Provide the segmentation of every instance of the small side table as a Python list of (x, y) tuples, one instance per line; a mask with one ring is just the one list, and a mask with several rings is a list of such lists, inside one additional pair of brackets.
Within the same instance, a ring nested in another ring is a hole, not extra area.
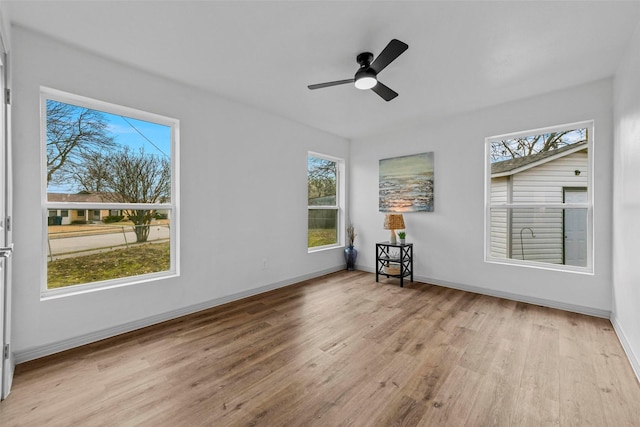
[(404, 277), (410, 276), (411, 283), (413, 281), (413, 243), (398, 244), (387, 242), (380, 242), (376, 244), (376, 282), (380, 281), (378, 276), (383, 275), (387, 277), (395, 277), (400, 279), (400, 286), (403, 287), (403, 283)]

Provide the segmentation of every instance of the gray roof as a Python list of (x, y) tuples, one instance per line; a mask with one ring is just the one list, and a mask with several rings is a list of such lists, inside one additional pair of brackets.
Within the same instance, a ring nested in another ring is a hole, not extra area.
[(491, 165), (491, 174), (503, 174), (507, 172), (522, 168), (528, 165), (539, 162), (545, 163), (542, 161), (546, 159), (550, 161), (557, 156), (561, 157), (568, 154), (585, 149), (587, 149), (588, 142), (586, 141), (581, 142), (568, 145), (555, 150), (540, 152), (529, 156), (525, 156), (493, 163)]

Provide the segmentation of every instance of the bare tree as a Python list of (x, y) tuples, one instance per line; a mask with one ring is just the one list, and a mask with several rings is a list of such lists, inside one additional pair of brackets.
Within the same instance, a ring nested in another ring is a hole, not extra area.
[(76, 185), (77, 188), (81, 191), (93, 193), (103, 193), (107, 191), (105, 181), (109, 172), (107, 163), (103, 160), (108, 156), (100, 152), (86, 153), (82, 160), (78, 165), (74, 165), (70, 170), (68, 174)]
[(311, 202), (315, 199), (324, 198), (333, 196), (335, 198), (336, 195), (337, 171), (335, 162), (325, 159), (315, 158), (309, 163), (308, 174), (308, 194), (309, 204), (314, 204)]
[(555, 150), (564, 146), (574, 143), (579, 139), (586, 139), (586, 129), (577, 129), (558, 132), (554, 132), (546, 134), (540, 134), (496, 142), (491, 143), (491, 161), (493, 162), (528, 156), (541, 152)]
[[(85, 157), (85, 165), (77, 170), (78, 181), (86, 191), (95, 191), (100, 190), (105, 201), (117, 203), (165, 203), (170, 200), (171, 190), (171, 171), (169, 158), (146, 154), (142, 148), (137, 153), (126, 147), (120, 151)], [(137, 242), (144, 242), (148, 239), (151, 221), (157, 212), (153, 209), (129, 209), (124, 211), (125, 215), (133, 222)]]
[(53, 100), (47, 100), (47, 183), (65, 181), (75, 168), (82, 163), (84, 157), (112, 149), (115, 145), (114, 138), (110, 135), (107, 123), (102, 113), (96, 110), (76, 106)]

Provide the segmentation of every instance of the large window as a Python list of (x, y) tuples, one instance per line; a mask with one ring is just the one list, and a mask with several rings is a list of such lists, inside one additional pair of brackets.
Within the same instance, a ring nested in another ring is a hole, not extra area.
[(45, 257), (42, 296), (51, 296), (98, 288), (124, 285), (178, 274), (177, 162), (178, 144), (178, 120), (44, 88), (41, 92), (43, 161), (43, 192), (44, 248)]
[(486, 257), (488, 261), (553, 268), (572, 271), (593, 272), (593, 202), (592, 169), (593, 121), (573, 124), (487, 138), (486, 143), (487, 168), (486, 179)]
[(308, 158), (308, 247), (310, 251), (339, 245), (343, 239), (342, 226), (342, 192), (341, 171), (343, 167), (342, 160), (313, 153), (309, 153)]

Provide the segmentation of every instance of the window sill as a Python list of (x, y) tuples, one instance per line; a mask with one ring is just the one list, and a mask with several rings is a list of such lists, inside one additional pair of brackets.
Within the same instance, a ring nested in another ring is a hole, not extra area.
[(510, 266), (530, 268), (553, 271), (589, 275), (594, 275), (593, 267), (584, 267), (564, 265), (560, 265), (518, 260), (508, 260), (497, 258), (485, 258), (486, 263)]
[(75, 285), (41, 291), (40, 300), (44, 301), (73, 296), (89, 293), (140, 284), (155, 281), (171, 278), (178, 277), (179, 273), (172, 271), (164, 271), (166, 272), (148, 274), (133, 278), (129, 277), (122, 279), (86, 284)]
[(308, 248), (308, 253), (310, 253), (321, 252), (335, 249), (344, 248), (344, 245), (334, 244), (336, 245), (329, 245), (316, 247), (312, 248)]

